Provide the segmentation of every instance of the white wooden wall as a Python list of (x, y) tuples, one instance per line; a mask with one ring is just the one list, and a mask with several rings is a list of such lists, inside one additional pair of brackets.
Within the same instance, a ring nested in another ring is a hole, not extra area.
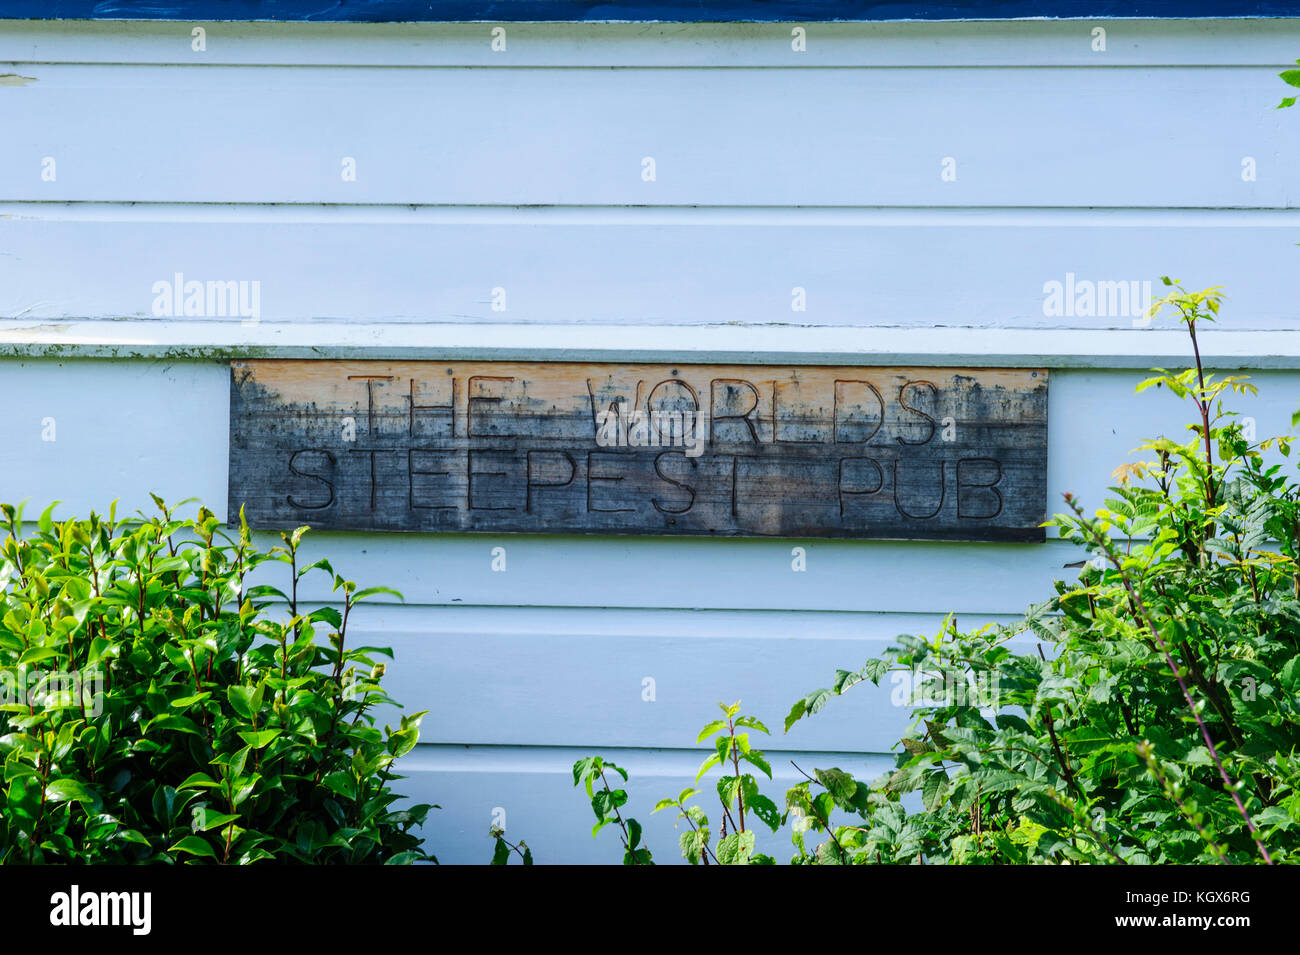
[[(1051, 280), (1152, 281), (1171, 273), (1193, 286), (1227, 285), (1230, 307), (1202, 345), (1216, 366), (1256, 368), (1263, 394), (1246, 407), (1261, 434), (1285, 430), (1298, 400), (1300, 113), (1272, 110), (1283, 90), (1275, 75), (1300, 55), (1297, 21), (1106, 22), (1107, 52), (1092, 51), (1092, 22), (809, 25), (807, 53), (792, 52), (788, 25), (508, 25), (506, 52), (491, 52), (487, 26), (207, 24), (207, 52), (192, 51), (189, 24), (0, 23), (0, 500), (64, 501), (64, 514), (194, 496), (225, 513), (229, 358), (254, 356), (535, 358), (1050, 366), (1049, 500), (1069, 489), (1098, 504), (1112, 470), (1148, 434), (1177, 432), (1184, 418), (1169, 395), (1131, 395), (1143, 369), (1185, 361), (1182, 333), (1120, 316), (1046, 316), (1042, 286)], [(319, 534), (311, 546), (357, 579), (402, 589), (407, 603), (373, 607), (358, 619), (366, 641), (394, 645), (393, 691), (413, 709), (429, 709), (420, 748), (405, 762), (412, 796), (442, 804), (426, 834), (443, 862), (485, 862), (495, 809), (544, 862), (617, 861), (613, 835), (589, 838), (590, 811), (568, 777), (573, 759), (597, 751), (633, 770), (632, 805), (664, 862), (676, 855), (672, 823), (647, 809), (691, 779), (702, 755), (690, 745), (717, 700), (737, 699), (775, 728), (795, 698), (863, 660), (899, 632), (929, 632), (948, 610), (970, 626), (1023, 611), (1077, 555), (1052, 540), (1044, 545)], [(800, 764), (880, 771), (908, 718), (883, 689), (857, 691), (771, 745), (778, 797)], [(152, 285), (179, 272), (188, 279), (260, 282), (259, 321), (154, 316)], [(506, 545), (508, 571), (492, 573), (489, 551)], [(791, 572), (794, 544), (807, 548), (807, 572)], [(792, 288), (806, 288), (808, 311), (791, 311)], [(342, 181), (343, 157), (356, 159), (357, 181)], [(506, 312), (491, 309), (493, 288), (506, 289)], [(655, 158), (656, 181), (642, 180), (643, 158)], [(944, 158), (956, 160), (956, 181), (940, 178)], [(643, 678), (655, 680), (656, 700), (642, 700)]]

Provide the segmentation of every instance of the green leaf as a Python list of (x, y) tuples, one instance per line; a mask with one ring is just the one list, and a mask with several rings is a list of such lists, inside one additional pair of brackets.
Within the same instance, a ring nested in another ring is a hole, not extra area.
[(233, 709), (242, 717), (249, 720), (253, 720), (261, 707), (263, 699), (265, 684), (263, 683), (256, 686), (230, 686), (227, 691), (227, 697)]
[[(979, 768), (971, 773), (971, 777), (979, 786), (981, 792), (986, 794), (1016, 790), (1027, 790), (1033, 785), (1027, 777), (1021, 774), (999, 768)], [(1033, 788), (1043, 788), (1039, 785)]]
[(878, 685), (882, 677), (886, 675), (890, 669), (890, 662), (886, 660), (878, 658), (871, 658), (866, 663), (861, 672), (864, 678), (870, 680), (873, 684)]
[(586, 757), (576, 761), (573, 767), (573, 778), (575, 787), (591, 776), (597, 774), (603, 765), (602, 757), (595, 756), (593, 757)]
[(53, 802), (74, 801), (84, 803), (99, 804), (99, 798), (95, 793), (79, 781), (68, 778), (61, 778), (50, 782), (46, 788), (46, 798)]
[(1294, 692), (1300, 691), (1300, 655), (1291, 658), (1282, 668), (1279, 674), (1279, 680), (1282, 686), (1288, 690)]
[(728, 725), (725, 720), (714, 720), (704, 726), (700, 731), (697, 737), (696, 743), (704, 742), (703, 741)]
[(180, 708), (186, 708), (209, 698), (211, 694), (207, 691), (190, 695), (176, 699), (171, 701), (170, 706)]
[(849, 774), (837, 768), (826, 769), (814, 769), (814, 775), (817, 779), (829, 792), (836, 803), (844, 807), (850, 806), (858, 787), (857, 781)]
[(760, 794), (750, 794), (746, 800), (748, 809), (774, 832), (779, 828), (781, 813), (775, 803), (769, 798)]
[(927, 775), (922, 790), (922, 797), (923, 805), (927, 812), (936, 812), (943, 804), (949, 790), (949, 779), (944, 771), (940, 770)]
[(160, 729), (200, 736), (204, 735), (201, 727), (188, 717), (175, 714), (166, 714), (154, 718), (145, 725), (145, 733)]
[(801, 699), (794, 703), (790, 711), (785, 718), (784, 723), (784, 731), (788, 733), (791, 726), (805, 715), (806, 707), (805, 700)]
[(322, 779), (321, 784), (338, 795), (346, 799), (355, 799), (357, 784), (350, 772), (339, 771), (328, 775)]
[(312, 621), (323, 621), (328, 623), (337, 630), (342, 627), (342, 615), (335, 607), (322, 607), (311, 613), (308, 619)]
[(719, 842), (715, 853), (720, 864), (725, 865), (742, 865), (747, 864), (754, 847), (755, 835), (752, 831), (730, 833)]
[(25, 666), (58, 656), (58, 649), (49, 647), (33, 647), (23, 652), (16, 663), (20, 667)]
[(735, 726), (754, 729), (764, 733), (770, 735), (770, 732), (764, 724), (756, 718), (751, 716), (741, 716), (735, 722)]
[(826, 865), (841, 865), (843, 862), (841, 851), (833, 841), (829, 839), (817, 846), (816, 854), (819, 864)]
[(822, 688), (811, 693), (804, 699), (804, 714), (809, 716), (814, 715), (822, 709), (835, 695), (831, 689)]
[(741, 759), (753, 765), (766, 774), (770, 780), (772, 777), (772, 771), (770, 765), (762, 752), (755, 750), (750, 750), (741, 754)]
[(392, 855), (384, 861), (384, 865), (409, 865), (422, 860), (424, 857), (422, 853), (414, 851), (405, 851)]
[(678, 840), (683, 857), (693, 865), (700, 864), (704, 849), (707, 844), (708, 836), (707, 830), (690, 830), (681, 832)]
[(259, 749), (264, 747), (281, 735), (282, 731), (278, 729), (268, 729), (270, 730), (252, 731), (240, 731), (238, 735), (243, 739), (245, 743), (255, 749)]
[(211, 788), (220, 786), (221, 784), (202, 772), (193, 774), (175, 788), (181, 789), (202, 788)]
[(380, 586), (375, 586), (358, 591), (352, 597), (353, 603), (357, 603), (371, 596), (384, 594), (396, 597), (400, 601), (404, 601), (404, 596), (398, 591), (392, 588)]
[(211, 813), (206, 812), (196, 815), (193, 825), (197, 825), (198, 831), (210, 831), (241, 819), (238, 814)]
[(1065, 731), (1059, 737), (1068, 744), (1067, 749), (1074, 754), (1085, 754), (1117, 742), (1116, 738), (1110, 733), (1102, 729), (1091, 726), (1087, 726)]
[(43, 534), (47, 534), (51, 533), (53, 524), (52, 517), (52, 513), (54, 509), (61, 501), (56, 500), (46, 507), (39, 517), (38, 524), (39, 531)]
[(502, 838), (497, 837), (493, 855), (490, 865), (507, 865), (509, 860), (510, 850)]
[(720, 764), (722, 760), (715, 752), (707, 757), (701, 765), (694, 780), (698, 782), (708, 770)]
[(114, 838), (124, 842), (141, 845), (148, 847), (151, 845), (149, 841), (143, 834), (136, 830), (132, 829), (118, 829), (114, 834)]
[(217, 858), (216, 852), (210, 844), (198, 836), (191, 835), (183, 838), (171, 846), (167, 851), (187, 853), (192, 855), (215, 859)]
[(593, 795), (591, 804), (593, 811), (598, 819), (603, 819), (610, 815), (613, 811), (627, 802), (627, 793), (623, 790), (613, 790), (603, 789), (598, 791)]

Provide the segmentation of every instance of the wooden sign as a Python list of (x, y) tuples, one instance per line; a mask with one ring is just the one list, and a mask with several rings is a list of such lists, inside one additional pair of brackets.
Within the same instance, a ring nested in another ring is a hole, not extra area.
[(252, 526), (382, 531), (567, 533), (998, 540), (1042, 540), (1046, 505), (1047, 372), (1041, 370), (481, 362), (266, 360), (232, 364), (229, 503), (233, 520), (242, 504)]

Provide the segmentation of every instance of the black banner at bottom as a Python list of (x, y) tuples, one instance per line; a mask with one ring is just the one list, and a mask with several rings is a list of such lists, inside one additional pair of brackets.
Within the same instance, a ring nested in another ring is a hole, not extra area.
[[(468, 928), (478, 915), (497, 920), (504, 916), (534, 938), (545, 937), (546, 926), (591, 917), (593, 925), (607, 919), (676, 919), (677, 899), (697, 897), (701, 889), (735, 894), (742, 909), (772, 893), (791, 902), (759, 920), (747, 916), (747, 930), (780, 931), (782, 918), (805, 927), (813, 910), (830, 919), (868, 914), (863, 942), (873, 936), (872, 917), (891, 920), (921, 915), (936, 928), (944, 925), (961, 932), (985, 924), (1003, 936), (1042, 929), (1082, 941), (1126, 936), (1184, 938), (1193, 932), (1227, 945), (1261, 929), (1275, 933), (1290, 925), (1297, 883), (1293, 875), (1263, 867), (1064, 867), (1054, 868), (866, 867), (834, 878), (807, 876), (794, 883), (765, 880), (718, 883), (715, 890), (693, 876), (689, 886), (652, 881), (640, 875), (621, 885), (601, 876), (594, 892), (591, 872), (568, 868), (538, 884), (525, 877), (445, 870), (434, 867), (343, 868), (266, 866), (240, 870), (190, 866), (125, 868), (43, 867), (5, 869), (0, 876), (7, 941), (110, 941), (130, 947), (194, 942), (203, 939), (338, 943), (393, 938), (433, 928), (449, 916)], [(807, 909), (799, 900), (816, 897), (816, 906)]]

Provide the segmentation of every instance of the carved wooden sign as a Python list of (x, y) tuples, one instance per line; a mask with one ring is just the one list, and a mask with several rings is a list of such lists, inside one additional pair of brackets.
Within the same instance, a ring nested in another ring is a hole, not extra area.
[(251, 526), (383, 531), (568, 533), (1042, 541), (1046, 506), (1047, 374), (1045, 370), (483, 362), (264, 360), (232, 364), (229, 504), (233, 520), (242, 504)]

